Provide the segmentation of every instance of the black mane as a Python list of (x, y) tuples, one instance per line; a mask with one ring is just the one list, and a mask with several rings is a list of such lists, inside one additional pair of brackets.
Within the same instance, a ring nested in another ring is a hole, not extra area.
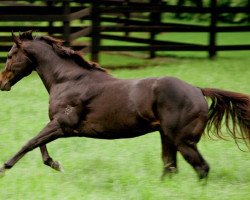
[(90, 70), (99, 70), (105, 72), (106, 72), (106, 70), (100, 67), (97, 63), (91, 62), (86, 61), (80, 54), (81, 53), (77, 52), (70, 48), (63, 45), (64, 41), (50, 36), (42, 36), (33, 38), (32, 33), (34, 31), (28, 31), (24, 32), (19, 35), (19, 39), (22, 41), (23, 40), (40, 40), (44, 41), (53, 47), (53, 50), (62, 58), (66, 59), (70, 59), (80, 66)]

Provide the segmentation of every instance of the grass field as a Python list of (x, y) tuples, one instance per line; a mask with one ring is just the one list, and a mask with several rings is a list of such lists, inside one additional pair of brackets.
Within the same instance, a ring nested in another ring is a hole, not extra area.
[[(133, 139), (111, 141), (82, 138), (74, 138), (58, 140), (48, 145), (51, 156), (62, 163), (65, 169), (65, 173), (59, 173), (43, 165), (39, 149), (30, 152), (11, 170), (0, 180), (0, 199), (17, 200), (42, 200), (46, 199), (75, 200), (83, 199), (90, 200), (124, 200), (161, 200), (166, 199), (193, 200), (197, 199), (222, 200), (245, 200), (250, 198), (250, 160), (249, 152), (239, 151), (233, 141), (212, 140), (205, 136), (199, 144), (199, 148), (211, 167), (211, 171), (207, 184), (199, 181), (194, 171), (180, 156), (178, 157), (179, 173), (160, 182), (162, 169), (160, 138), (158, 133), (153, 133)], [(110, 70), (110, 73), (119, 78), (135, 78), (167, 76), (174, 76), (200, 87), (213, 87), (246, 93), (250, 94), (250, 65), (250, 51), (238, 52), (221, 53), (215, 61), (197, 57), (189, 58), (161, 57), (153, 60), (141, 60), (137, 58), (105, 54), (101, 58), (102, 64), (111, 66), (127, 64), (132, 65), (144, 65), (148, 67), (131, 70), (125, 69)], [(25, 142), (36, 134), (48, 121), (47, 112), (48, 96), (38, 76), (34, 73), (14, 86), (11, 92), (0, 92), (1, 105), (0, 120), (0, 162), (2, 163), (11, 157)]]

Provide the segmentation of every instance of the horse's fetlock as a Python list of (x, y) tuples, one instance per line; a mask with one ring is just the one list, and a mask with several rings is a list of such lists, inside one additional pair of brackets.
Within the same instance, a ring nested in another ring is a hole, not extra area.
[(43, 164), (50, 166), (53, 161), (52, 158), (48, 157), (50, 158), (48, 158), (42, 162), (45, 163)]
[(12, 168), (13, 165), (9, 164), (10, 163), (5, 163), (4, 165), (4, 169), (8, 169)]

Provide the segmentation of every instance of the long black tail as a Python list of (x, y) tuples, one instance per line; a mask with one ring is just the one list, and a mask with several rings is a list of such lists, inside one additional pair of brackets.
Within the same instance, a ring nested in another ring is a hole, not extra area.
[(238, 140), (241, 139), (245, 142), (248, 148), (250, 149), (250, 96), (244, 94), (216, 89), (210, 88), (200, 88), (204, 96), (211, 98), (212, 102), (209, 109), (209, 115), (207, 127), (208, 131), (215, 130), (215, 135), (220, 138), (224, 138), (224, 137), (221, 131), (222, 125), (224, 122), (228, 132), (232, 137), (235, 141), (238, 146)]

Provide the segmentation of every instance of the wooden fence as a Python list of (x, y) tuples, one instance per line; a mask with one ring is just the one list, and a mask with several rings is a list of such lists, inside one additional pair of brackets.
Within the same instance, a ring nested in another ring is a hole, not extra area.
[[(53, 0), (41, 1), (43, 0), (30, 1), (11, 1), (1, 0), (0, 3), (0, 62), (4, 61), (6, 56), (5, 52), (9, 51), (12, 44), (11, 32), (21, 32), (29, 30), (35, 30), (40, 33), (44, 33), (56, 36), (65, 40), (67, 44), (72, 45), (76, 49), (78, 44), (73, 44), (73, 41), (80, 37), (83, 37), (90, 34), (90, 27), (86, 27), (80, 23), (75, 23), (85, 17), (90, 18), (91, 10), (91, 6), (85, 7), (81, 2), (83, 1), (72, 1), (68, 0), (58, 1)], [(81, 48), (83, 47), (83, 44), (80, 44)]]
[[(66, 40), (69, 45), (76, 49), (86, 52), (90, 52), (94, 61), (98, 61), (99, 52), (104, 51), (146, 51), (150, 53), (150, 57), (154, 57), (157, 51), (204, 51), (208, 52), (209, 57), (214, 57), (217, 51), (234, 50), (250, 50), (250, 41), (246, 41), (246, 44), (232, 45), (216, 45), (216, 34), (223, 32), (250, 32), (250, 25), (226, 26), (218, 26), (218, 16), (224, 13), (250, 13), (250, 7), (217, 7), (216, 0), (211, 0), (210, 6), (203, 7), (168, 5), (166, 1), (160, 0), (91, 0), (77, 1), (63, 0), (58, 2), (50, 0), (45, 1), (34, 1), (37, 3), (25, 3), (22, 1), (0, 1), (0, 52), (5, 52), (9, 50), (11, 42), (11, 31), (23, 31), (32, 29), (58, 36)], [(164, 21), (162, 15), (166, 13), (191, 13), (210, 14), (210, 20), (209, 25), (198, 25), (171, 23)], [(179, 41), (173, 42), (159, 40), (156, 36), (163, 32), (175, 32), (182, 33), (185, 38), (185, 32), (203, 32), (208, 34), (207, 44), (198, 44), (184, 43)], [(107, 45), (102, 42), (108, 40), (119, 41), (114, 45)], [(148, 37), (135, 36), (134, 32), (142, 32), (147, 33)], [(121, 42), (129, 42), (134, 45), (122, 45)], [(4, 54), (0, 54), (0, 61), (3, 61)]]

